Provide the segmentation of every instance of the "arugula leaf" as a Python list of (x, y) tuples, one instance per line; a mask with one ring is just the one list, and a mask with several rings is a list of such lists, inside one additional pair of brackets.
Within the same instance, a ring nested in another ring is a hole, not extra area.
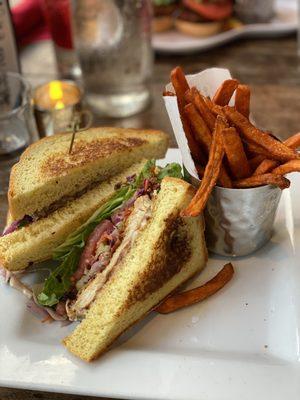
[(82, 250), (78, 247), (74, 247), (72, 250), (60, 265), (53, 271), (45, 282), (42, 292), (37, 296), (38, 301), (41, 305), (46, 306), (52, 306), (58, 303), (60, 298), (70, 289), (71, 283), (70, 279), (73, 274), (76, 270), (78, 265), (79, 258)]
[(165, 177), (173, 177), (183, 179), (182, 171), (181, 166), (177, 163), (169, 163), (171, 164), (167, 164), (164, 168), (163, 167), (160, 171), (157, 176), (158, 179), (161, 180)]
[(137, 178), (136, 179), (134, 183), (134, 187), (137, 188), (139, 188), (143, 183), (145, 179), (149, 179), (150, 177), (154, 175), (155, 171), (155, 163), (156, 163), (154, 159), (150, 160), (148, 160)]

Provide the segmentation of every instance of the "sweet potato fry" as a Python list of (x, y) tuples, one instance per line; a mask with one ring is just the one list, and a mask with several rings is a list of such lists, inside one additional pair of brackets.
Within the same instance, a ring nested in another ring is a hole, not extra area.
[(190, 122), (193, 128), (196, 140), (203, 145), (207, 152), (208, 154), (212, 140), (212, 136), (210, 130), (206, 124), (206, 123), (202, 117), (193, 104), (189, 103), (184, 107), (184, 111)]
[(206, 164), (206, 157), (204, 153), (201, 149), (194, 137), (189, 123), (185, 118), (182, 118), (182, 122), (184, 131), (186, 136), (189, 148), (193, 158), (194, 159), (202, 164)]
[(224, 81), (215, 94), (213, 98), (213, 102), (218, 105), (223, 106), (227, 105), (229, 102), (234, 92), (238, 86), (239, 82), (237, 80), (233, 79), (229, 79)]
[(178, 66), (172, 70), (170, 75), (172, 84), (173, 86), (179, 102), (183, 104), (185, 104), (185, 100), (184, 98), (185, 92), (189, 89), (189, 85), (187, 81), (183, 71), (181, 67)]
[(214, 104), (211, 99), (210, 97), (204, 96), (203, 98), (209, 109), (213, 109), (212, 108)]
[(253, 174), (254, 176), (261, 175), (267, 173), (271, 171), (277, 166), (278, 166), (278, 162), (274, 160), (266, 159), (264, 159), (257, 167), (254, 172)]
[(273, 173), (267, 173), (265, 174), (256, 176), (252, 176), (248, 178), (242, 179), (234, 182), (234, 186), (237, 188), (247, 188), (256, 187), (269, 184), (272, 185), (277, 186), (281, 189), (284, 189), (289, 187), (290, 185), (290, 181), (284, 177), (280, 175), (277, 175)]
[(205, 168), (201, 165), (196, 163), (196, 169), (200, 180), (201, 179), (202, 179), (204, 175)]
[(186, 101), (192, 103), (196, 108), (199, 112), (206, 124), (210, 130), (211, 133), (214, 129), (216, 118), (215, 116), (209, 108), (203, 97), (198, 90), (194, 87), (193, 87), (185, 93), (185, 97)]
[(208, 97), (203, 97), (204, 100), (210, 110), (215, 117), (216, 117), (219, 115), (226, 119), (225, 112), (224, 114), (223, 107), (212, 102), (212, 100)]
[(248, 161), (251, 169), (253, 171), (257, 170), (256, 169), (259, 165), (265, 158), (265, 157), (266, 156), (259, 154), (255, 156), (254, 157), (249, 159)]
[(236, 110), (248, 118), (249, 117), (250, 109), (250, 89), (248, 85), (244, 85), (240, 84), (237, 87), (236, 91), (235, 100), (235, 106)]
[(292, 160), (288, 162), (279, 166), (272, 170), (272, 173), (278, 175), (284, 175), (293, 172), (300, 172), (300, 160)]
[(223, 133), (224, 147), (229, 166), (233, 176), (237, 179), (245, 178), (251, 175), (251, 171), (244, 149), (241, 139), (235, 128), (232, 127), (224, 129)]
[(300, 132), (299, 132), (284, 141), (283, 143), (287, 146), (293, 149), (296, 149), (300, 147)]
[(224, 165), (221, 165), (220, 171), (219, 173), (219, 177), (217, 181), (222, 187), (227, 188), (232, 188), (233, 186), (232, 181)]
[(211, 103), (211, 105), (210, 109), (213, 114), (217, 117), (219, 115), (225, 118), (226, 118), (226, 116), (223, 110), (223, 107), (220, 106), (213, 103)]
[(177, 67), (171, 71), (171, 81), (173, 85), (177, 98), (178, 107), (182, 122), (183, 127), (188, 143), (193, 158), (201, 163), (205, 163), (205, 157), (203, 153), (197, 143), (193, 135), (189, 121), (188, 121), (184, 112), (184, 107), (186, 103), (184, 96), (185, 92), (189, 89), (189, 85), (181, 68)]
[(264, 158), (270, 157), (270, 155), (267, 150), (260, 146), (254, 143), (249, 143), (251, 142), (246, 141), (246, 148), (248, 152), (248, 153), (252, 153), (256, 155), (260, 155)]
[(164, 90), (163, 93), (164, 98), (166, 96), (175, 96), (175, 93), (174, 93), (170, 91)]
[(224, 122), (220, 116), (218, 116), (214, 133), (209, 155), (209, 159), (204, 172), (204, 175), (196, 194), (186, 209), (182, 211), (181, 216), (196, 216), (200, 214), (204, 209), (207, 202), (210, 194), (218, 179), (223, 158), (224, 154), (223, 141), (223, 136)]
[(232, 264), (228, 262), (217, 275), (203, 285), (199, 287), (180, 293), (172, 295), (159, 305), (156, 309), (156, 311), (162, 314), (166, 314), (177, 310), (184, 307), (197, 303), (206, 299), (224, 287), (232, 278), (234, 274), (234, 270)]
[(270, 158), (275, 159), (281, 161), (287, 161), (299, 158), (296, 152), (288, 147), (284, 144), (274, 139), (269, 135), (261, 131), (250, 123), (248, 119), (233, 108), (228, 106), (223, 107), (226, 116), (229, 120), (232, 123), (238, 128), (241, 134), (245, 139), (251, 143), (257, 144), (268, 151)]
[[(212, 141), (212, 136), (209, 129), (204, 120), (196, 109), (193, 104), (190, 103), (185, 106), (184, 110), (193, 128), (193, 131), (197, 140), (205, 149), (208, 155), (210, 150)], [(224, 166), (222, 164), (218, 180), (221, 186), (225, 187), (230, 188), (232, 187), (232, 183), (230, 178)]]

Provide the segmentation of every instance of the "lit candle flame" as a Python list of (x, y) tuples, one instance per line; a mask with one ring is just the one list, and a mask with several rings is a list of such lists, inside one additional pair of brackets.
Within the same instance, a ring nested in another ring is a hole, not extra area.
[(55, 103), (54, 108), (58, 110), (61, 109), (63, 109), (65, 106), (62, 100), (63, 96), (62, 86), (60, 81), (51, 81), (49, 85), (49, 95), (50, 99), (55, 101)]
[(60, 100), (58, 100), (55, 105), (55, 109), (58, 110), (63, 109), (65, 107), (64, 103)]

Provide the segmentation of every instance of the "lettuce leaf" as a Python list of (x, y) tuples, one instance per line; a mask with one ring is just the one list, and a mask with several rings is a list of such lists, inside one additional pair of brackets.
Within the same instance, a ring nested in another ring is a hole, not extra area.
[[(143, 185), (144, 180), (152, 177), (156, 171), (155, 160), (149, 160), (140, 173), (135, 179), (133, 183), (127, 183), (117, 190), (110, 200), (103, 205), (82, 225), (74, 232), (68, 236), (63, 244), (56, 248), (52, 258), (61, 262), (45, 281), (44, 286), (41, 292), (37, 297), (39, 304), (46, 306), (53, 306), (58, 303), (61, 297), (70, 290), (72, 284), (70, 278), (75, 272), (77, 268), (81, 254), (84, 248), (87, 239), (99, 223), (108, 218), (127, 201), (133, 196), (137, 189)], [(165, 176), (182, 177), (180, 164), (172, 163), (163, 168), (159, 168), (157, 178), (160, 182)]]
[(69, 253), (62, 263), (54, 270), (46, 280), (42, 291), (37, 297), (39, 303), (44, 306), (53, 306), (58, 303), (61, 297), (70, 289), (71, 283), (70, 279), (73, 274), (76, 270), (78, 265), (79, 258), (82, 250), (78, 247), (74, 247)]
[(167, 164), (164, 168), (163, 167), (160, 171), (157, 176), (158, 180), (160, 180), (160, 181), (165, 177), (172, 177), (176, 178), (183, 179), (182, 170), (181, 166), (177, 163), (169, 163), (171, 164)]

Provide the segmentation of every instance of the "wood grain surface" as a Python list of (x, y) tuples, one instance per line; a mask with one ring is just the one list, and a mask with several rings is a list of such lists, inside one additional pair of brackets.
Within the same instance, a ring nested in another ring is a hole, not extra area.
[[(296, 40), (294, 36), (280, 39), (268, 40), (244, 40), (205, 53), (182, 56), (156, 56), (153, 77), (151, 84), (152, 102), (148, 109), (136, 116), (125, 119), (113, 120), (95, 118), (95, 125), (115, 125), (127, 127), (138, 127), (162, 129), (170, 134), (170, 143), (172, 147), (176, 145), (161, 96), (164, 84), (169, 81), (169, 72), (175, 65), (181, 65), (187, 73), (195, 73), (203, 69), (214, 66), (225, 67), (229, 68), (233, 76), (245, 83), (250, 85), (252, 90), (252, 112), (258, 126), (272, 132), (283, 139), (300, 130), (299, 112), (300, 108), (300, 76), (299, 61), (297, 57)], [(22, 54), (23, 73), (34, 86), (56, 77), (54, 60), (50, 43), (45, 42), (25, 48)], [(12, 389), (0, 388), (0, 400), (25, 400), (29, 399), (58, 400), (76, 400), (83, 397), (79, 396), (56, 394)], [(7, 211), (6, 194), (10, 169), (17, 157), (0, 160), (0, 230), (4, 225)]]

